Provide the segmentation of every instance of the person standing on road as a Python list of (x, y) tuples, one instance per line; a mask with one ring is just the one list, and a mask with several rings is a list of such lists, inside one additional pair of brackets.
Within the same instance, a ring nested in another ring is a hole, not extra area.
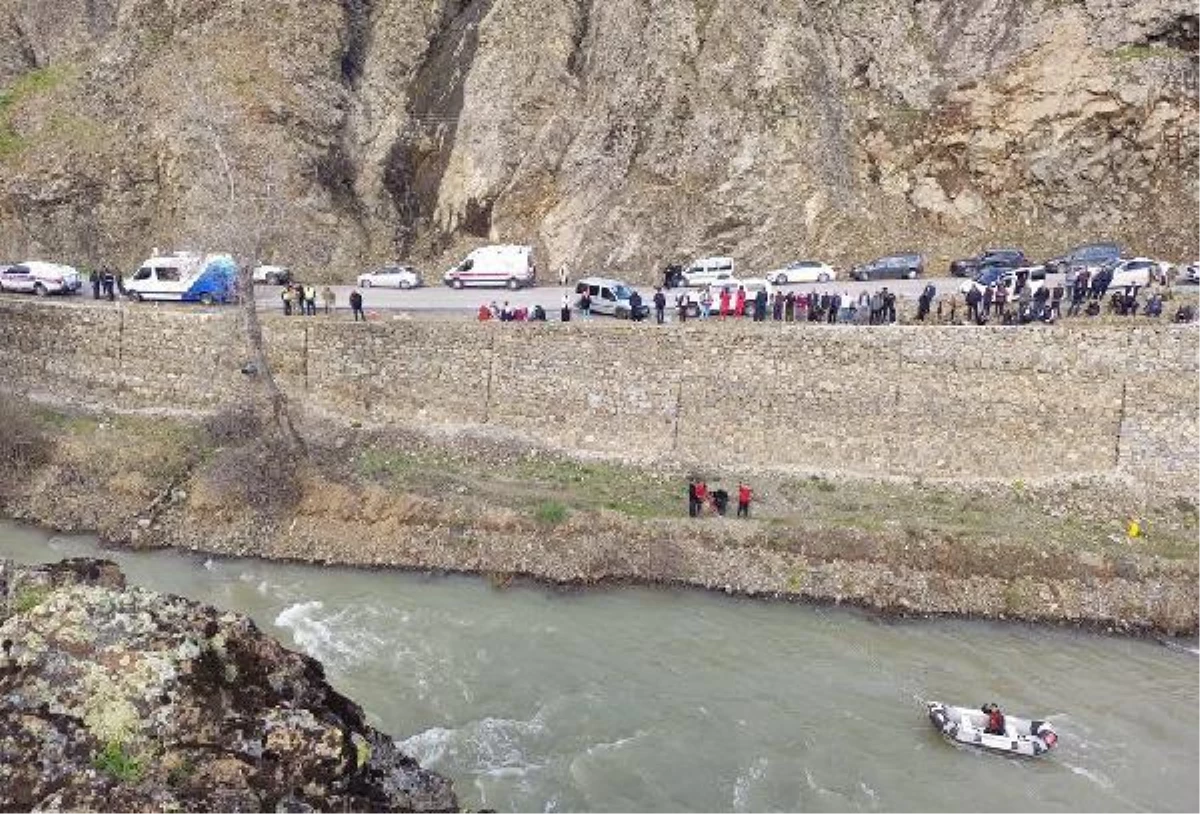
[(321, 293), (324, 311), (325, 315), (330, 315), (332, 311), (336, 306), (336, 297), (335, 293), (330, 286), (324, 286)]
[(688, 512), (690, 517), (696, 517), (699, 515), (700, 503), (697, 490), (698, 486), (695, 476), (689, 478), (688, 485)]
[(928, 283), (919, 297), (918, 306), (917, 320), (923, 322), (929, 314), (933, 298), (935, 294), (935, 288), (932, 283)]
[(579, 303), (579, 307), (582, 314), (585, 319), (590, 319), (591, 300), (590, 289), (585, 287), (580, 296)]
[(97, 270), (93, 269), (89, 275), (89, 279), (93, 292), (93, 300), (100, 300), (101, 281), (101, 277)]
[(569, 322), (571, 317), (571, 310), (570, 293), (564, 293), (562, 298), (560, 318), (562, 322)]
[(308, 285), (304, 287), (304, 299), (306, 316), (315, 316), (317, 312), (316, 299), (317, 301), (317, 288), (313, 285)]
[(977, 286), (972, 286), (966, 295), (967, 313), (967, 320), (976, 324), (982, 324), (983, 320), (980, 313), (980, 303), (985, 295), (981, 295)]
[(735, 297), (734, 314), (737, 317), (744, 317), (746, 301), (746, 292), (744, 286), (739, 285), (738, 290)]
[(356, 289), (350, 294), (349, 299), (350, 306), (352, 310), (354, 321), (365, 321), (365, 315), (363, 311), (363, 300), (361, 292)]
[(115, 297), (116, 279), (115, 275), (111, 269), (105, 266), (102, 272), (102, 282), (106, 298), (111, 302)]
[(997, 319), (1002, 321), (1007, 314), (1007, 305), (1008, 291), (1006, 287), (1001, 285), (996, 287), (993, 303), (993, 312)]
[(722, 287), (719, 297), (719, 317), (723, 320), (730, 314), (731, 302), (730, 292), (728, 287)]
[(883, 292), (885, 315), (886, 322), (890, 324), (897, 322), (896, 299), (896, 295), (884, 286)]
[(749, 486), (743, 482), (739, 482), (738, 489), (738, 500), (737, 517), (749, 519), (750, 504), (752, 497), (752, 492)]
[(700, 319), (707, 320), (710, 318), (713, 301), (711, 290), (711, 286), (705, 285), (702, 290), (699, 298), (700, 308)]
[(653, 298), (657, 324), (661, 325), (665, 323), (665, 319), (666, 297), (661, 287), (658, 287)]
[(765, 321), (767, 312), (768, 295), (765, 289), (761, 289), (755, 294), (754, 311), (754, 321), (761, 322)]

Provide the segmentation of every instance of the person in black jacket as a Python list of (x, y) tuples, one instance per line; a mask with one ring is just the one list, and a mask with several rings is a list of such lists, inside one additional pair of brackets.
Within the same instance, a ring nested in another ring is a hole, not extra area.
[(629, 300), (630, 304), (630, 320), (636, 322), (640, 322), (642, 318), (642, 307), (643, 307), (641, 295), (635, 290), (631, 292)]
[(363, 300), (362, 295), (358, 290), (354, 290), (350, 295), (349, 302), (353, 313), (354, 321), (365, 320), (365, 315), (363, 311)]
[(101, 283), (102, 285), (101, 276), (94, 268), (89, 275), (89, 279), (93, 292), (93, 297), (96, 301), (100, 299)]
[(666, 297), (661, 287), (657, 288), (653, 299), (656, 315), (656, 320), (657, 324), (664, 324), (665, 320)]

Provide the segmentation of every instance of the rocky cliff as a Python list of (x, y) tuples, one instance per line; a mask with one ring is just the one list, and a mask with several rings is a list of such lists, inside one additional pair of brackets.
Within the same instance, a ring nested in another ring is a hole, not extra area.
[(392, 739), (365, 724), (361, 709), (326, 685), (320, 664), (284, 648), (244, 618), (179, 598), (127, 587), (121, 571), (111, 562), (77, 559), (40, 567), (21, 567), (0, 559), (0, 810), (138, 811), (440, 811), (457, 809), (450, 783), (399, 752)]
[(992, 242), (1016, 243), (1039, 255), (1091, 238), (1121, 238), (1135, 249), (1182, 260), (1197, 253), (1197, 12), (1193, 0), (763, 0), (191, 0), (0, 0), (0, 209), (0, 254), (135, 263), (154, 246), (217, 246), (265, 256), (323, 276), (345, 276), (362, 264), (401, 255), (433, 271), (469, 245), (495, 240), (533, 242), (547, 270), (570, 258), (575, 269), (607, 268), (643, 280), (666, 260), (726, 251), (753, 268), (809, 254), (845, 262), (908, 246), (926, 250), (935, 263)]

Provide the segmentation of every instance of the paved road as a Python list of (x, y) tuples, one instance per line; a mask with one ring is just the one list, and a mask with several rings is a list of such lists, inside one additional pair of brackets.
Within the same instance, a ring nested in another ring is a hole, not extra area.
[[(429, 286), (405, 291), (378, 288), (362, 289), (365, 309), (426, 311), (475, 312), (481, 304), (495, 302), (501, 305), (506, 301), (514, 307), (528, 307), (539, 304), (551, 315), (560, 308), (563, 294), (569, 290), (558, 286), (542, 286), (514, 291), (498, 288), (487, 288), (456, 290), (443, 286)], [(912, 280), (893, 280), (862, 282), (849, 280), (826, 283), (791, 284), (780, 288), (784, 290), (835, 291), (849, 292), (853, 298), (864, 289), (872, 291), (884, 286), (904, 297), (917, 298), (927, 282), (933, 282), (941, 296), (958, 289), (963, 279), (943, 277)], [(255, 288), (257, 299), (262, 304), (282, 308), (279, 287), (261, 285)], [(339, 307), (346, 308), (353, 286), (333, 286)], [(645, 302), (650, 305), (654, 292), (653, 286), (637, 286)], [(667, 290), (669, 304), (674, 302), (674, 298), (682, 289)], [(700, 289), (690, 289), (696, 296)]]

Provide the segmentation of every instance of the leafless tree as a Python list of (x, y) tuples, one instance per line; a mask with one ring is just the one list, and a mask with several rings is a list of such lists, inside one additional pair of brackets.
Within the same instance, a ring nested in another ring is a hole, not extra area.
[(286, 177), (283, 169), (264, 145), (253, 143), (255, 128), (226, 95), (194, 75), (180, 70), (175, 75), (180, 89), (182, 122), (197, 150), (209, 150), (213, 160), (192, 162), (192, 166), (209, 168), (189, 186), (187, 204), (193, 220), (193, 230), (211, 247), (230, 252), (237, 262), (241, 317), (249, 363), (244, 370), (255, 379), (269, 408), (275, 429), (291, 456), (303, 455), (307, 452), (303, 437), (297, 428), (286, 396), (278, 385), (267, 354), (256, 301), (253, 271), (282, 238), (285, 213)]

